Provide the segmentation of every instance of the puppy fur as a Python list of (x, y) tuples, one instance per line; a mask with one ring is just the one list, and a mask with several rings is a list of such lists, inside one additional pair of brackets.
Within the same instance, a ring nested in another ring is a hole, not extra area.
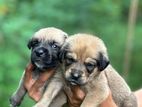
[[(65, 41), (67, 37), (67, 34), (61, 30), (56, 28), (50, 27), (48, 28), (44, 28), (36, 32), (28, 44), (28, 48), (31, 49), (31, 62), (38, 68), (34, 71), (33, 72), (33, 79), (37, 79), (39, 75), (40, 71), (48, 72), (48, 68), (53, 69), (55, 69), (55, 73), (53, 77), (47, 81), (43, 88), (45, 91), (44, 93), (43, 91), (43, 96), (40, 101), (35, 104), (34, 107), (60, 107), (59, 104), (64, 102), (59, 102), (58, 104), (52, 103), (54, 104), (51, 104), (53, 100), (57, 95), (62, 88), (63, 86), (63, 78), (60, 69), (60, 64), (58, 60), (58, 55), (61, 47)], [(24, 72), (20, 81), (19, 86), (16, 91), (12, 96), (10, 100), (11, 105), (12, 107), (16, 107), (20, 105), (27, 91), (24, 86), (24, 80), (25, 72)], [(35, 53), (36, 48), (41, 48), (41, 47), (47, 49), (49, 52), (45, 54), (49, 54), (47, 55), (43, 55), (43, 57), (39, 57), (39, 58), (36, 63), (36, 58)], [(39, 43), (37, 47), (37, 41), (39, 42), (40, 40), (40, 45)], [(53, 46), (54, 42), (56, 45), (57, 46)], [(51, 49), (53, 48), (59, 48), (57, 49)], [(64, 96), (65, 97), (63, 93), (62, 96)]]
[(102, 40), (99, 38), (95, 36), (86, 34), (76, 34), (74, 35), (69, 37), (65, 43), (64, 44), (61, 50), (62, 50), (60, 57), (62, 62), (63, 62), (65, 73), (64, 71), (65, 78), (68, 82), (69, 83), (73, 85), (80, 85), (81, 87), (87, 94), (83, 102), (80, 107), (97, 107), (107, 98), (109, 94), (109, 90), (111, 90), (113, 98), (118, 107), (137, 107), (137, 104), (135, 96), (134, 96), (129, 87), (125, 81), (116, 71), (111, 65), (109, 62), (109, 60), (106, 47)]

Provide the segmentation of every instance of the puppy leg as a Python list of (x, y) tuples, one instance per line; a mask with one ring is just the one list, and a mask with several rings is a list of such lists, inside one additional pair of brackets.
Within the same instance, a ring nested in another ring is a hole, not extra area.
[(106, 100), (109, 95), (110, 91), (107, 81), (107, 79), (104, 73), (102, 73), (98, 76), (100, 77), (98, 77), (92, 81), (90, 81), (88, 85), (86, 87), (87, 92), (85, 93), (87, 93), (84, 100), (83, 101), (80, 107), (98, 107), (102, 102)]
[(12, 96), (10, 99), (10, 103), (12, 107), (15, 107), (21, 104), (21, 102), (23, 99), (27, 91), (27, 89), (25, 87), (26, 84), (28, 88), (30, 85), (29, 86), (30, 83), (29, 82), (30, 78), (29, 77), (31, 76), (31, 72), (33, 69), (34, 68), (32, 64), (28, 64), (28, 65), (25, 70), (23, 74), (22, 75), (19, 85), (16, 91)]
[[(97, 92), (92, 92), (92, 94), (87, 94), (83, 102), (80, 107), (97, 107), (107, 98), (109, 94), (109, 90), (105, 92), (102, 92), (98, 90), (93, 90)], [(106, 90), (107, 90), (107, 89), (106, 88)]]
[(123, 103), (123, 107), (138, 107), (137, 100), (136, 101), (136, 97), (133, 92), (132, 94), (131, 92), (130, 96), (129, 96), (125, 99)]
[[(63, 79), (62, 81), (61, 76), (59, 76), (60, 75), (61, 74), (58, 75), (58, 73), (57, 72), (54, 77), (52, 78), (51, 79), (49, 82), (48, 86), (47, 86), (42, 98), (41, 99), (37, 104), (32, 107), (49, 107), (49, 106), (54, 99), (61, 90), (63, 87)], [(60, 78), (56, 77), (56, 75), (57, 74), (57, 76), (58, 76), (60, 77)]]
[(59, 93), (56, 97), (52, 102), (50, 106), (48, 107), (63, 107), (63, 105), (67, 102), (67, 98), (63, 90), (60, 92)]
[(26, 93), (26, 90), (24, 86), (24, 80), (25, 72), (24, 72), (21, 79), (18, 87), (16, 91), (12, 96), (10, 99), (10, 103), (12, 107), (16, 107), (20, 105), (22, 100), (23, 100), (24, 97)]

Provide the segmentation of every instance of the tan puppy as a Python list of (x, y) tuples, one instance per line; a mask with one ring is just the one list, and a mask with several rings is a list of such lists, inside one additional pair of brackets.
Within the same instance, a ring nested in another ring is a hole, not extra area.
[[(28, 44), (28, 48), (31, 49), (31, 63), (33, 64), (29, 64), (21, 79), (18, 89), (16, 91), (12, 96), (10, 100), (10, 103), (12, 107), (16, 107), (20, 105), (27, 91), (34, 100), (38, 101), (38, 103), (33, 107), (48, 107), (51, 103), (52, 101), (57, 95), (62, 88), (63, 86), (63, 79), (62, 74), (60, 70), (60, 64), (58, 59), (58, 55), (61, 47), (65, 41), (67, 37), (67, 34), (61, 30), (58, 30), (60, 29), (49, 27), (51, 28), (45, 28), (38, 31), (37, 31), (29, 42)], [(54, 72), (55, 70), (55, 73), (51, 79), (49, 79), (50, 75), (48, 75), (48, 72)], [(59, 106), (54, 104), (52, 107), (57, 107)], [(45, 83), (45, 80), (49, 80), (47, 81)], [(43, 97), (40, 99), (41, 95)]]
[(132, 93), (130, 89), (124, 80), (115, 70), (109, 63), (106, 46), (104, 44), (102, 40), (95, 36), (90, 35), (86, 34), (77, 34), (68, 38), (66, 42), (64, 44), (62, 48), (62, 52), (60, 56), (63, 62), (64, 66), (65, 73), (65, 77), (68, 82), (73, 85), (80, 85), (83, 90), (85, 91), (86, 95), (86, 96), (83, 102), (80, 107), (97, 107), (107, 98), (109, 94), (109, 90), (111, 90), (113, 98), (115, 102), (118, 107), (137, 107), (137, 104), (135, 96)]

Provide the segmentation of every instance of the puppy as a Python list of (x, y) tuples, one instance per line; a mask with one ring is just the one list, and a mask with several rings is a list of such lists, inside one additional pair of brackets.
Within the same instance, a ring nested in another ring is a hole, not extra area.
[[(43, 97), (40, 100), (34, 107), (48, 107), (56, 96), (63, 86), (62, 79), (63, 79), (62, 75), (60, 71), (60, 66), (58, 58), (58, 55), (61, 47), (65, 41), (67, 37), (67, 34), (61, 30), (60, 30), (56, 28), (48, 27), (50, 28), (45, 28), (38, 31), (37, 31), (29, 42), (28, 44), (28, 48), (31, 49), (31, 63), (33, 64), (29, 64), (29, 65), (23, 74), (18, 88), (14, 94), (12, 96), (10, 100), (10, 103), (12, 107), (15, 107), (20, 105), (27, 91), (30, 92), (34, 91), (30, 96), (32, 96), (33, 98), (37, 97), (33, 95), (32, 94), (36, 94), (35, 92), (36, 87), (40, 88), (39, 94), (43, 93)], [(45, 81), (49, 78), (47, 74), (47, 73), (53, 71), (55, 71), (55, 73), (52, 78), (47, 81)], [(35, 85), (37, 86), (30, 86), (32, 85), (30, 84), (34, 85), (41, 82), (42, 83), (41, 86)], [(33, 84), (33, 80), (36, 83), (34, 84)], [(33, 90), (31, 91), (29, 90), (33, 88)], [(56, 107), (56, 105), (55, 105), (51, 107)], [(39, 82), (38, 80), (42, 80)], [(32, 75), (32, 76), (29, 75), (33, 74)], [(47, 76), (42, 76), (45, 75)]]
[(80, 107), (97, 107), (108, 97), (109, 93), (110, 89), (111, 90), (113, 98), (115, 102), (118, 107), (137, 107), (137, 104), (135, 96), (132, 93), (130, 89), (124, 80), (116, 71), (111, 65), (109, 62), (109, 59), (107, 54), (107, 50), (105, 45), (101, 39), (95, 36), (86, 34), (75, 34), (77, 35), (70, 36), (64, 44), (61, 50), (62, 50), (60, 56), (61, 60), (63, 63), (65, 79), (71, 84), (74, 85), (79, 85), (83, 89), (86, 94), (86, 96)]

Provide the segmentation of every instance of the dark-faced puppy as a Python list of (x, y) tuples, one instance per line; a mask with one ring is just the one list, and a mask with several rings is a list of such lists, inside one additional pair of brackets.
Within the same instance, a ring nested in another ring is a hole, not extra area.
[(106, 46), (105, 45), (101, 39), (95, 36), (90, 35), (86, 34), (75, 34), (77, 35), (70, 36), (64, 44), (62, 50), (62, 52), (60, 56), (63, 62), (64, 66), (65, 73), (65, 77), (68, 82), (73, 85), (79, 85), (86, 92), (86, 96), (83, 102), (80, 107), (97, 107), (107, 98), (109, 94), (109, 90), (111, 90), (113, 98), (118, 107), (137, 107), (136, 99), (134, 95), (132, 93), (130, 89), (124, 80), (115, 70), (109, 63)]
[(30, 48), (32, 52), (31, 53), (31, 61), (35, 66), (43, 71), (44, 70), (46, 70), (50, 68), (54, 68), (57, 67), (59, 60), (58, 62), (58, 57), (59, 51), (64, 42), (67, 37), (67, 34), (62, 31), (58, 29), (52, 28), (44, 28), (46, 29), (42, 29), (35, 33), (35, 34), (31, 40), (30, 40), (28, 44), (29, 50)]
[[(42, 29), (35, 33), (31, 40), (30, 40), (28, 44), (28, 48), (31, 49), (31, 62), (34, 67), (35, 68), (30, 67), (29, 69), (31, 69), (32, 73), (32, 81), (36, 81), (41, 77), (39, 76), (44, 74), (43, 73), (53, 70), (55, 70), (55, 73), (53, 77), (42, 86), (40, 94), (41, 93), (43, 93), (43, 97), (40, 100), (35, 106), (36, 107), (48, 107), (52, 101), (56, 96), (63, 86), (62, 80), (62, 76), (59, 68), (59, 64), (58, 55), (61, 47), (65, 41), (67, 37), (67, 34), (61, 30), (54, 28), (50, 27), (52, 28), (46, 28)], [(12, 107), (15, 107), (20, 105), (22, 100), (24, 96), (28, 90), (27, 86), (25, 86), (25, 79), (27, 74), (24, 72), (23, 76), (22, 76), (20, 84), (18, 88), (14, 94), (12, 96), (10, 100), (12, 102), (10, 102)], [(26, 83), (29, 84), (31, 83)], [(44, 90), (44, 94), (43, 92)]]

